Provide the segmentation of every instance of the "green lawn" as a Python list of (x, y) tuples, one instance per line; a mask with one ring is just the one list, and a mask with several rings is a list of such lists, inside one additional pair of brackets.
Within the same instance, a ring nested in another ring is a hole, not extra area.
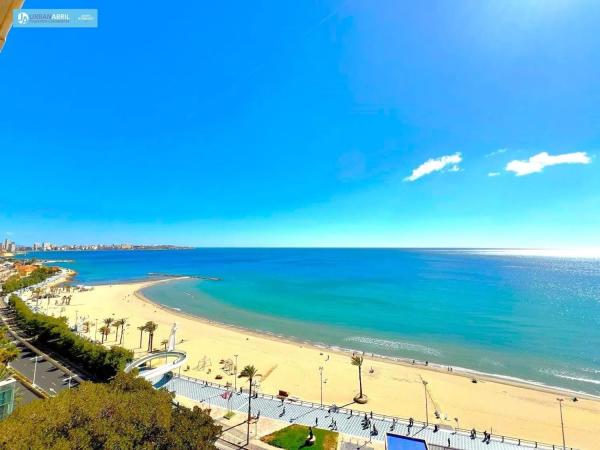
[(313, 432), (316, 438), (316, 442), (311, 446), (304, 444), (309, 433), (309, 427), (300, 425), (291, 425), (287, 427), (261, 438), (262, 441), (276, 447), (288, 450), (296, 450), (304, 448), (318, 450), (335, 450), (337, 446), (338, 433), (320, 429), (313, 428)]

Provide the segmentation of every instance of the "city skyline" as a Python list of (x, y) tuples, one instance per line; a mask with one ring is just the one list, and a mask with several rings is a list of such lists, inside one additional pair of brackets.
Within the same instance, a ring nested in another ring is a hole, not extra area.
[[(6, 86), (29, 86), (7, 91), (1, 128), (3, 165), (16, 174), (0, 191), (0, 236), (20, 242), (166, 242), (184, 246), (449, 247), (600, 247), (600, 204), (598, 90), (600, 41), (596, 28), (600, 14), (600, 4), (592, 2), (543, 2), (527, 0), (489, 3), (466, 1), (457, 5), (432, 1), (429, 8), (389, 1), (374, 9), (358, 2), (332, 1), (264, 9), (242, 4), (231, 18), (225, 5), (189, 5), (189, 11), (151, 38), (146, 25), (154, 20), (153, 11), (138, 11), (133, 5), (103, 6), (99, 28), (72, 35), (62, 31), (14, 29), (2, 59), (9, 68), (0, 78)], [(55, 48), (78, 57), (55, 60)], [(27, 7), (43, 7), (42, 2), (33, 0)], [(40, 65), (46, 73), (42, 80), (36, 75)], [(227, 23), (209, 18), (229, 16)]]

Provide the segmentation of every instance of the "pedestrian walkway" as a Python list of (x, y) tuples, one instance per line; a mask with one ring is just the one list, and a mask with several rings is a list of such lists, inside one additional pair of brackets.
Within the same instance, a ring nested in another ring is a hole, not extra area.
[[(283, 402), (276, 398), (266, 395), (260, 395), (252, 400), (252, 416), (266, 417), (283, 421), (326, 429), (333, 429), (341, 433), (357, 437), (367, 441), (383, 441), (387, 432), (420, 438), (431, 444), (441, 447), (465, 450), (514, 450), (528, 448), (555, 449), (553, 445), (543, 444), (499, 436), (493, 436), (489, 443), (483, 443), (483, 433), (478, 433), (476, 438), (472, 439), (467, 432), (441, 429), (434, 431), (434, 427), (416, 423), (410, 427), (408, 421), (364, 413), (344, 408), (329, 408), (307, 402), (287, 400)], [(248, 394), (235, 393), (227, 400), (228, 395), (223, 395), (227, 390), (221, 386), (182, 376), (174, 376), (161, 386), (176, 394), (207, 405), (242, 412), (247, 411)]]

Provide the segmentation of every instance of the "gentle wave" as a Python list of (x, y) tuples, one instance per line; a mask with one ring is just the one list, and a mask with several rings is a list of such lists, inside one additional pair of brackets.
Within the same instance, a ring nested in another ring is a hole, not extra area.
[(441, 352), (433, 348), (422, 345), (409, 343), (401, 341), (395, 341), (383, 339), (360, 336), (353, 336), (345, 339), (346, 341), (371, 345), (397, 350), (404, 350), (417, 352), (435, 356), (441, 356)]
[(593, 384), (600, 385), (600, 380), (582, 377), (577, 376), (561, 371), (542, 369), (539, 371), (559, 378), (588, 383)]
[(485, 249), (463, 250), (458, 250), (458, 252), (463, 252), (469, 254), (495, 256), (518, 256), (541, 257), (568, 258), (600, 259), (600, 248), (565, 248), (563, 249)]

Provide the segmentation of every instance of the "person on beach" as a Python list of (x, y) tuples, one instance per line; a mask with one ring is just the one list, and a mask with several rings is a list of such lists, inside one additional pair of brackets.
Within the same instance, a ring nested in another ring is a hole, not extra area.
[(318, 417), (315, 417), (315, 427), (319, 426), (318, 425)]

